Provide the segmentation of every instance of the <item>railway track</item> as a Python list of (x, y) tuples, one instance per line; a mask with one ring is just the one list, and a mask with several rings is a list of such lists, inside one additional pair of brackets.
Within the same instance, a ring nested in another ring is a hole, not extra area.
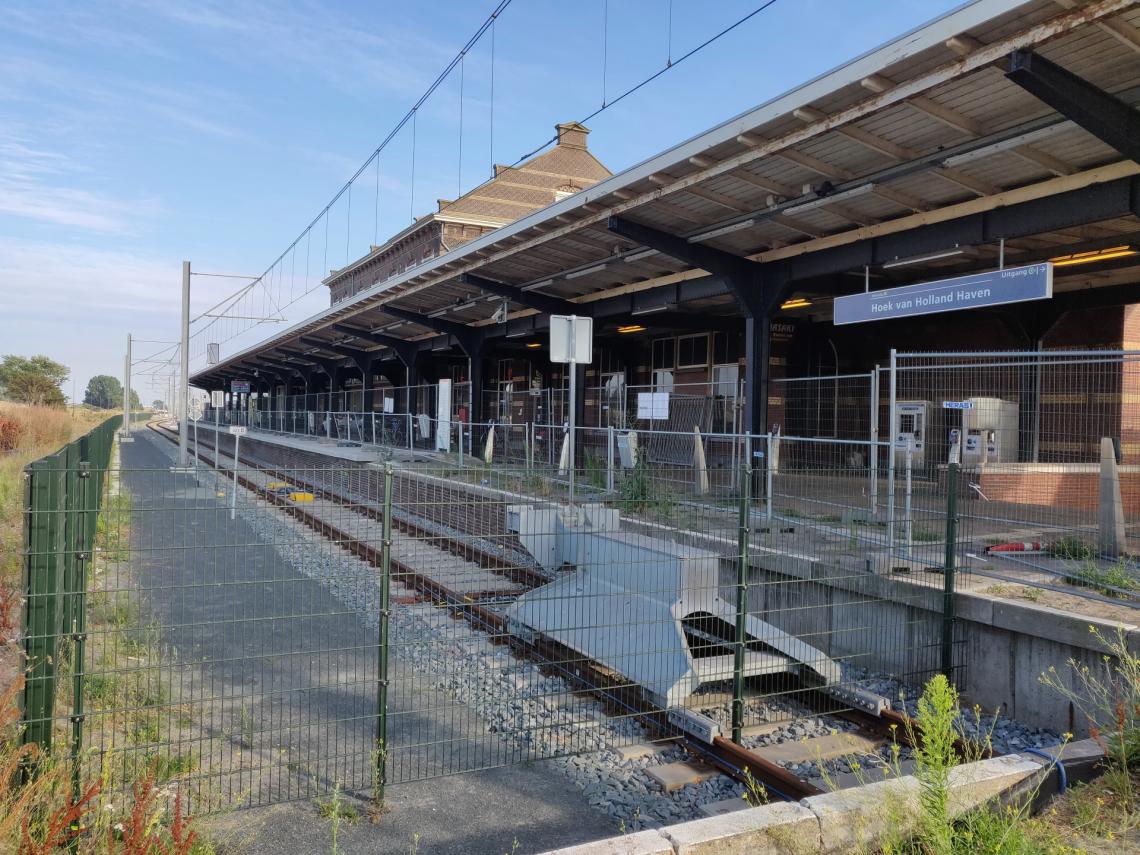
[[(762, 755), (763, 749), (752, 750), (718, 735), (705, 742), (672, 721), (668, 711), (649, 703), (640, 688), (612, 670), (546, 637), (523, 638), (511, 632), (500, 609), (515, 597), (551, 580), (538, 566), (528, 566), (522, 554), (488, 544), (478, 537), (441, 536), (438, 529), (403, 512), (393, 514), (394, 539), (390, 557), (391, 580), (454, 613), (499, 644), (507, 644), (516, 655), (533, 661), (547, 674), (561, 677), (575, 693), (594, 695), (610, 714), (637, 720), (655, 739), (675, 739), (689, 755), (724, 772), (745, 785), (759, 781), (773, 794), (791, 801), (822, 793), (821, 789)], [(355, 520), (371, 523), (382, 519), (382, 508), (340, 494), (323, 483), (257, 460), (243, 453), (237, 484), (375, 568), (382, 566), (382, 544), (361, 536)], [(817, 714), (843, 717), (868, 734), (903, 741), (916, 730), (905, 714), (887, 708), (878, 716), (842, 704), (822, 693), (806, 689), (799, 694)], [(477, 576), (476, 589), (457, 587), (418, 566), (426, 541), (434, 551), (464, 564), (442, 564), (450, 570)], [(280, 479), (311, 493), (322, 502), (352, 512), (335, 520), (266, 489), (269, 482)], [(205, 438), (211, 457), (198, 448), (198, 459), (214, 463), (212, 457), (233, 459), (232, 454), (214, 448), (214, 436)], [(158, 435), (176, 444), (178, 434), (157, 423), (147, 425)], [(399, 548), (401, 538), (414, 539), (421, 555)], [(488, 584), (486, 574), (492, 574), (503, 584)], [(810, 744), (804, 751), (810, 761)]]

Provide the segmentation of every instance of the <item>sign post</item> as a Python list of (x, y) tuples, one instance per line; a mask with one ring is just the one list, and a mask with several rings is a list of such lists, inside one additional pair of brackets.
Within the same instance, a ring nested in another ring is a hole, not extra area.
[[(230, 425), (229, 430), (230, 434), (234, 436), (234, 464), (233, 485), (231, 497), (230, 518), (231, 520), (235, 519), (236, 513), (236, 495), (238, 487), (238, 478), (240, 443), (240, 438), (247, 433), (247, 428), (243, 426), (236, 426)], [(218, 450), (216, 446), (215, 451), (215, 458), (217, 458)]]
[(215, 431), (214, 448), (214, 470), (218, 471), (218, 449), (220, 444), (218, 438), (220, 430), (220, 410), (224, 407), (225, 401), (225, 393), (221, 390), (215, 390), (211, 392), (211, 406), (214, 412)]
[(196, 473), (198, 468), (199, 458), (198, 433), (197, 431), (198, 423), (203, 414), (203, 404), (201, 399), (196, 398), (190, 402), (190, 417), (193, 421), (193, 451), (192, 466)]
[(550, 361), (569, 365), (568, 471), (569, 481), (569, 503), (573, 506), (575, 481), (576, 380), (576, 365), (592, 363), (593, 318), (561, 315), (550, 315)]

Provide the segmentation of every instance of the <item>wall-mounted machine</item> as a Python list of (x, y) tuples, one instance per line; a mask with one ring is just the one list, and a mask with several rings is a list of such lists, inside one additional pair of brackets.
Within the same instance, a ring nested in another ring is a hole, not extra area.
[(967, 399), (968, 408), (962, 409), (961, 448), (961, 463), (965, 466), (976, 466), (988, 463), (1015, 462), (1018, 458), (1018, 434), (1019, 412), (1017, 403), (990, 397), (975, 397)]
[(895, 427), (893, 440), (895, 467), (906, 467), (907, 445), (911, 446), (911, 459), (913, 468), (923, 467), (931, 404), (927, 401), (897, 401), (894, 421)]

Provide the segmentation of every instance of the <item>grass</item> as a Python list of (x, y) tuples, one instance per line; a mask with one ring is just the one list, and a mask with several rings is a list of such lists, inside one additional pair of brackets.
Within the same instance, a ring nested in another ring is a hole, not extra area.
[(1068, 535), (1050, 543), (1046, 552), (1053, 557), (1065, 559), (1086, 561), (1092, 559), (1095, 555), (1095, 551), (1089, 543), (1081, 538), (1073, 535)]
[(1140, 581), (1128, 569), (1124, 561), (1120, 560), (1106, 567), (1102, 566), (1090, 558), (1069, 573), (1070, 583), (1091, 588), (1107, 596), (1124, 596), (1120, 591), (1133, 592), (1140, 592)]
[[(81, 855), (146, 852), (150, 855), (210, 855), (214, 847), (199, 837), (169, 782), (196, 768), (192, 756), (154, 751), (131, 751), (137, 762), (105, 764), (94, 754), (81, 756), (78, 765), (67, 756), (68, 738), (63, 729), (56, 733), (56, 745), (62, 748), (54, 757), (21, 742), (19, 717), (15, 704), (23, 685), (23, 675), (17, 672), (0, 687), (0, 851), (32, 855), (68, 849)], [(159, 662), (155, 632), (141, 620), (138, 608), (126, 594), (99, 590), (97, 579), (113, 563), (126, 559), (131, 505), (127, 493), (108, 496), (100, 516), (89, 598), (88, 651), (84, 693), (91, 709), (120, 709), (124, 713), (116, 717), (124, 745), (157, 745), (163, 737), (169, 693), (161, 680), (144, 677), (136, 662)], [(19, 446), (0, 457), (0, 593), (13, 589), (19, 580), (22, 531), (23, 467), (107, 418), (107, 413), (37, 409), (0, 404), (0, 417), (25, 419), (32, 426), (22, 433)], [(62, 710), (70, 703), (71, 679), (61, 679), (58, 691)], [(73, 788), (73, 773), (79, 767), (79, 789)]]

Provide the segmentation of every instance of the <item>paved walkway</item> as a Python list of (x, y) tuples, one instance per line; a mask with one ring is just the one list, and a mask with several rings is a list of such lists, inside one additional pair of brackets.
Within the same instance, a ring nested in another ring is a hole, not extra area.
[[(185, 723), (167, 732), (176, 752), (193, 754), (200, 770), (210, 775), (204, 793), (216, 802), (272, 806), (247, 808), (207, 822), (222, 837), (235, 836), (239, 851), (254, 853), (328, 853), (331, 825), (316, 815), (314, 792), (339, 784), (362, 815), (367, 814), (375, 723), (375, 631), (317, 582), (299, 572), (241, 515), (231, 522), (225, 501), (187, 475), (170, 473), (162, 439), (145, 434), (123, 449), (124, 481), (133, 498), (132, 585), (141, 601), (144, 618), (158, 625), (162, 640), (176, 650), (178, 663), (167, 667), (173, 705), (178, 703)], [(419, 835), (419, 853), (524, 853), (597, 838), (615, 832), (611, 821), (588, 806), (580, 790), (549, 765), (540, 763), (390, 785), (384, 813), (374, 825), (368, 818), (341, 828), (340, 849), (346, 853), (408, 853)], [(427, 689), (413, 696), (390, 699), (393, 721), (410, 722), (434, 744), (423, 747), (425, 768), (457, 769), (469, 762), (471, 738), (495, 741), (472, 712), (457, 716), (455, 700)]]

